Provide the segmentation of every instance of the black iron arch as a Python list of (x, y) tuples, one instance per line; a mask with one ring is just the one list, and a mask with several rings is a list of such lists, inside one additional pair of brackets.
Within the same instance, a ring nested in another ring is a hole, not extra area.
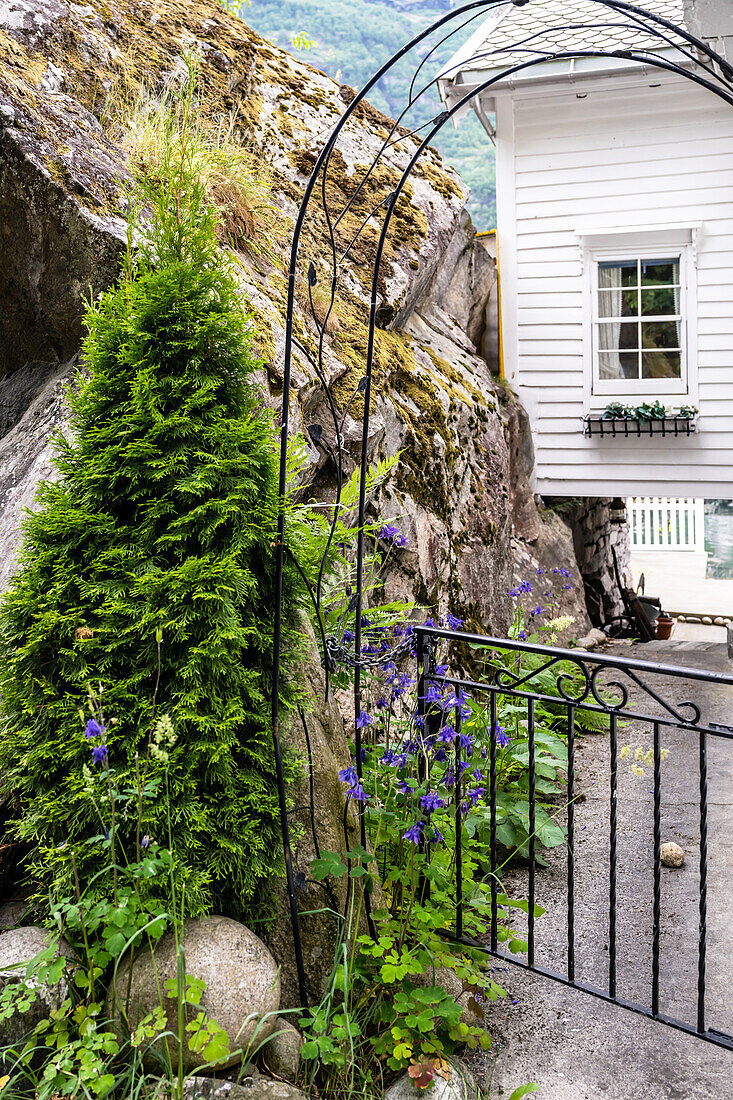
[[(442, 45), (493, 10), (530, 5), (531, 0), (473, 0), (444, 15), (397, 51), (351, 99), (314, 162), (294, 227), (288, 278), (280, 446), (280, 499), (286, 498), (292, 362), (296, 351), (310, 367), (324, 391), (335, 442), (333, 447), (324, 439), (321, 424), (308, 428), (313, 444), (324, 446), (336, 466), (337, 487), (331, 531), (333, 536), (340, 505), (344, 473), (343, 428), (357, 396), (363, 399), (359, 464), (358, 525), (355, 592), (350, 609), (354, 613), (353, 652), (346, 652), (336, 639), (326, 637), (321, 610), (322, 565), (315, 589), (309, 586), (320, 632), (327, 688), (329, 671), (340, 661), (354, 668), (355, 753), (357, 774), (361, 777), (361, 731), (355, 723), (361, 709), (361, 671), (371, 662), (362, 656), (363, 577), (365, 546), (366, 484), (371, 397), (382, 261), (396, 205), (414, 168), (444, 125), (486, 91), (523, 71), (549, 62), (585, 58), (610, 58), (625, 60), (684, 77), (733, 107), (733, 66), (700, 39), (661, 16), (620, 0), (586, 0), (591, 4), (624, 20), (600, 23), (576, 22), (541, 28), (521, 39), (474, 57), (493, 61), (523, 51), (531, 56), (515, 62), (489, 78), (426, 123), (406, 132), (403, 123), (411, 109), (451, 71), (443, 68), (416, 91), (417, 81)], [(367, 346), (363, 375), (342, 411), (338, 409), (327, 381), (323, 358), (326, 328), (337, 297), (340, 268), (370, 221), (381, 213), (383, 218), (372, 261)], [(379, 151), (338, 213), (330, 211), (327, 192), (328, 173), (339, 138), (372, 89), (406, 56), (437, 32), (446, 32), (418, 62), (407, 92), (405, 107), (392, 125)], [(272, 723), (288, 892), (301, 1000), (306, 1004), (307, 998), (280, 746), (280, 672), (283, 616), (284, 514), (280, 513), (276, 543)], [(339, 255), (335, 231), (366, 186), (390, 148), (424, 132), (393, 190), (369, 211), (353, 237)], [(643, 31), (659, 44), (651, 48), (566, 50), (542, 49), (543, 36), (579, 29), (634, 29)], [(321, 219), (327, 242), (330, 276), (326, 283), (327, 308), (318, 315), (312, 295), (320, 280), (316, 261), (324, 258), (301, 254), (307, 219), (310, 214)], [(307, 289), (310, 312), (318, 338), (315, 358), (294, 333), (296, 290), (299, 278)], [(686, 64), (656, 51), (673, 48)], [(365, 843), (365, 818), (360, 812), (361, 840)]]

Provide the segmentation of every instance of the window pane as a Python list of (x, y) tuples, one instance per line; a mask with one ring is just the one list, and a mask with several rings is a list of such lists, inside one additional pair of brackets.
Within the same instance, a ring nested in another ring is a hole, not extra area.
[(634, 317), (638, 316), (639, 302), (639, 292), (635, 289), (624, 289), (612, 290), (600, 289), (599, 294), (599, 317), (614, 317), (625, 316)]
[(639, 349), (639, 326), (637, 321), (617, 321), (615, 322), (606, 322), (598, 324), (598, 348), (602, 351)]
[(621, 287), (636, 287), (638, 283), (638, 268), (636, 259), (628, 261), (604, 262), (598, 264), (599, 289), (613, 289)]
[(643, 322), (641, 327), (642, 333), (642, 348), (680, 349), (680, 323), (675, 321), (662, 321), (660, 322)]
[(654, 379), (663, 378), (681, 378), (681, 359), (680, 352), (668, 351), (643, 351), (642, 356), (642, 377)]
[(680, 268), (679, 257), (670, 259), (641, 260), (641, 286), (678, 284), (680, 280)]
[(650, 290), (642, 290), (641, 295), (641, 309), (642, 315), (655, 315), (659, 316), (670, 315), (680, 315), (680, 288), (661, 288)]
[(639, 357), (637, 352), (608, 352), (600, 351), (599, 356), (599, 377), (604, 380), (625, 378), (630, 379), (637, 379), (639, 375)]

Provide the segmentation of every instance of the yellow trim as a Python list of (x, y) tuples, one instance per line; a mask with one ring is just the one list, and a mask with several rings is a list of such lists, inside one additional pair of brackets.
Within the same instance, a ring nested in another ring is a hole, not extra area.
[(496, 256), (497, 284), (498, 335), (498, 354), (499, 376), (501, 380), (505, 380), (504, 356), (503, 345), (503, 327), (502, 308), (501, 285), (499, 250), (499, 243), (497, 237)]

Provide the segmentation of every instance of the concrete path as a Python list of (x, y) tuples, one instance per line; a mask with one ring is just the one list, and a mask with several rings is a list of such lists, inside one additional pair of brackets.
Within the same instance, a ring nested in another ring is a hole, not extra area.
[[(491, 1053), (473, 1058), (493, 1097), (506, 1097), (519, 1085), (531, 1080), (540, 1084), (542, 1100), (733, 1100), (733, 1054), (621, 1008), (509, 965), (495, 975), (510, 993), (508, 999), (490, 1010), (487, 1024), (495, 1040)], [(662, 868), (661, 1011), (694, 1024), (697, 974), (699, 843), (698, 738), (677, 731), (662, 737), (669, 754), (662, 766), (662, 841), (674, 840), (683, 846), (687, 860), (680, 870)], [(632, 773), (630, 757), (619, 764), (618, 833), (618, 995), (648, 1005), (651, 993), (652, 875), (652, 769), (645, 766), (643, 777)], [(608, 975), (608, 825), (609, 737), (601, 734), (578, 739), (577, 783), (586, 796), (576, 809), (576, 977), (603, 987)], [(733, 741), (709, 738), (708, 999), (707, 1025), (733, 1034)], [(537, 900), (549, 910), (537, 923), (537, 962), (561, 973), (566, 966), (566, 851), (556, 848), (548, 868), (538, 872)], [(656, 642), (632, 647), (617, 645), (613, 651), (645, 660), (731, 672), (724, 645), (712, 643)], [(733, 725), (733, 689), (677, 681), (663, 693), (669, 702), (695, 698), (710, 721)], [(619, 745), (650, 747), (652, 737), (647, 725), (629, 724), (619, 731)], [(507, 880), (516, 897), (526, 896), (526, 872), (517, 869)], [(637, 693), (639, 709), (648, 710)]]

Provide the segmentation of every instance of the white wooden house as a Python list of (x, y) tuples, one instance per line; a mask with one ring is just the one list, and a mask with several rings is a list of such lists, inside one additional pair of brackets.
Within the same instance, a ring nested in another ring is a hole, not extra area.
[[(504, 371), (531, 414), (536, 454), (536, 489), (546, 496), (733, 498), (733, 108), (684, 77), (621, 58), (598, 57), (549, 61), (508, 77), (474, 100), (473, 106), (496, 145), (497, 170), (497, 236), (501, 283), (501, 325)], [(439, 86), (449, 107), (498, 71), (531, 55), (527, 49), (612, 49), (619, 46), (660, 47), (611, 11), (584, 0), (530, 0), (524, 6), (500, 5), (446, 67)], [(645, 0), (648, 9), (709, 38), (722, 52), (733, 35), (733, 0), (697, 0), (697, 14), (690, 0)], [(649, 436), (643, 428), (604, 424), (604, 434), (587, 435), (584, 417), (600, 415), (611, 401), (633, 406), (657, 400), (674, 410), (691, 405), (700, 410), (697, 419)], [(680, 59), (674, 44), (663, 49)]]

